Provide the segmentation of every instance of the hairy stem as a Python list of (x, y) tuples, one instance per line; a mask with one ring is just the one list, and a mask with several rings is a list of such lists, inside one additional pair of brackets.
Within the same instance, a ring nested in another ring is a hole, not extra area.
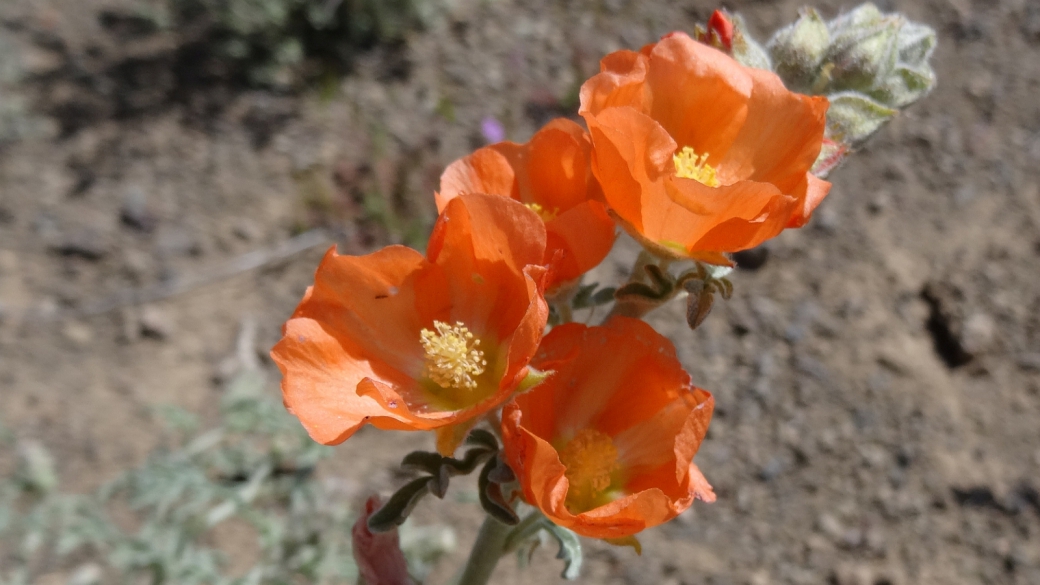
[(455, 585), (486, 585), (490, 578), (499, 560), (504, 553), (506, 540), (512, 528), (487, 515), (482, 525), (463, 571)]

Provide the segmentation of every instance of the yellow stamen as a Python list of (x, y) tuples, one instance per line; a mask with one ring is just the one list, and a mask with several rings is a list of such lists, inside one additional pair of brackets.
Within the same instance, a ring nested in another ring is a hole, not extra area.
[(559, 214), (559, 210), (555, 208), (552, 209), (548, 209), (536, 203), (527, 203), (525, 206), (535, 212), (544, 222), (548, 222), (556, 218)]
[(610, 436), (602, 432), (586, 428), (577, 433), (559, 452), (560, 459), (566, 468), (565, 475), (570, 483), (565, 505), (574, 513), (581, 513), (606, 503), (604, 496), (613, 481), (613, 476), (618, 468), (618, 452)]
[(710, 153), (705, 153), (698, 156), (696, 152), (690, 146), (682, 147), (681, 151), (672, 156), (676, 171), (676, 176), (682, 178), (693, 179), (709, 187), (717, 187), (721, 185), (716, 176), (716, 169), (706, 163)]
[(483, 373), (487, 364), (484, 358), (484, 352), (478, 349), (480, 342), (460, 321), (453, 325), (434, 320), (434, 331), (424, 328), (421, 332), (421, 343), (425, 352), (425, 361), (423, 374), (442, 388), (458, 388), (473, 389), (477, 387), (476, 377)]

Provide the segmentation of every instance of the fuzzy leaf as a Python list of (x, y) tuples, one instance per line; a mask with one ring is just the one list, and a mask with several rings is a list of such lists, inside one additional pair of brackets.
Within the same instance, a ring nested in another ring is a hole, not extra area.
[(377, 511), (369, 517), (368, 523), (369, 529), (373, 532), (385, 532), (399, 526), (403, 523), (422, 497), (429, 493), (429, 484), (434, 478), (430, 476), (425, 476), (412, 481), (401, 488)]
[(565, 564), (565, 568), (562, 574), (563, 579), (574, 580), (579, 576), (582, 563), (582, 549), (580, 541), (577, 535), (572, 531), (547, 521), (545, 523), (547, 532), (557, 541), (560, 547), (556, 558), (564, 560)]
[(494, 480), (496, 475), (500, 476), (501, 472), (498, 472), (498, 467), (506, 465), (497, 457), (496, 457), (489, 460), (483, 468), (478, 480), (478, 492), (481, 505), (488, 514), (504, 524), (512, 526), (517, 524), (521, 521), (513, 508), (506, 500), (502, 491), (502, 485)]
[(829, 135), (844, 143), (855, 144), (863, 141), (896, 115), (897, 111), (880, 104), (866, 96), (855, 92), (842, 92), (829, 97), (831, 105), (827, 113), (827, 130)]

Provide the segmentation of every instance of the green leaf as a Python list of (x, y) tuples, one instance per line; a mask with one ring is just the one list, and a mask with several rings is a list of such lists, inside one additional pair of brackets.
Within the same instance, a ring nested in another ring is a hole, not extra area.
[(827, 113), (827, 130), (829, 135), (844, 143), (855, 144), (863, 141), (896, 115), (897, 111), (876, 102), (865, 95), (849, 91), (828, 96), (831, 103)]
[(369, 517), (368, 526), (372, 532), (385, 532), (399, 526), (403, 523), (422, 497), (429, 493), (429, 483), (434, 479), (431, 475), (413, 480), (394, 493), (384, 506)]
[(923, 24), (907, 21), (900, 29), (897, 42), (899, 61), (912, 66), (921, 66), (930, 68), (928, 61), (931, 57), (937, 43), (937, 36), (935, 30)]
[(887, 106), (900, 109), (909, 106), (929, 93), (935, 84), (935, 73), (926, 65), (920, 68), (900, 65), (877, 88), (870, 92), (871, 97)]
[(465, 444), (483, 447), (491, 451), (498, 451), (499, 447), (498, 441), (493, 433), (485, 429), (477, 428), (470, 431), (465, 440)]
[(506, 466), (497, 456), (488, 461), (484, 466), (478, 479), (478, 494), (482, 508), (491, 516), (504, 524), (512, 526), (520, 522), (519, 517), (505, 498), (502, 492), (502, 484), (493, 480), (496, 475), (500, 477), (503, 472), (498, 471), (499, 466)]
[(598, 286), (598, 283), (591, 283), (589, 284), (581, 285), (575, 293), (571, 300), (571, 303), (574, 308), (585, 308), (590, 306), (592, 295), (595, 290)]
[(598, 291), (593, 295), (591, 300), (593, 306), (596, 306), (608, 303), (614, 300), (616, 291), (616, 287), (604, 287)]
[(565, 561), (565, 568), (562, 574), (563, 579), (574, 580), (579, 576), (582, 563), (582, 549), (580, 541), (577, 535), (572, 531), (546, 520), (545, 527), (547, 531), (558, 543), (560, 547), (557, 558)]

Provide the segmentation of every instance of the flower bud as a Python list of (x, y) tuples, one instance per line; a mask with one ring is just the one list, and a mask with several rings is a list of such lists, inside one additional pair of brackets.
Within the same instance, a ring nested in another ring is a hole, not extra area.
[(900, 29), (906, 21), (902, 17), (882, 15), (874, 5), (867, 3), (832, 21), (828, 26), (832, 41), (825, 58), (828, 62), (826, 74), (832, 89), (837, 90), (849, 89), (867, 92), (887, 77), (895, 68), (898, 56), (897, 43)]
[(731, 20), (733, 25), (731, 54), (734, 59), (743, 65), (754, 68), (768, 70), (774, 69), (768, 53), (751, 35), (743, 18), (739, 15), (731, 15)]
[(926, 67), (937, 43), (936, 31), (927, 26), (912, 22), (906, 21), (900, 29), (897, 41), (899, 62), (913, 67)]
[(798, 20), (776, 32), (766, 45), (774, 64), (775, 69), (792, 91), (806, 91), (810, 89), (829, 47), (830, 35), (826, 24), (817, 12), (811, 8), (806, 8), (800, 11)]

